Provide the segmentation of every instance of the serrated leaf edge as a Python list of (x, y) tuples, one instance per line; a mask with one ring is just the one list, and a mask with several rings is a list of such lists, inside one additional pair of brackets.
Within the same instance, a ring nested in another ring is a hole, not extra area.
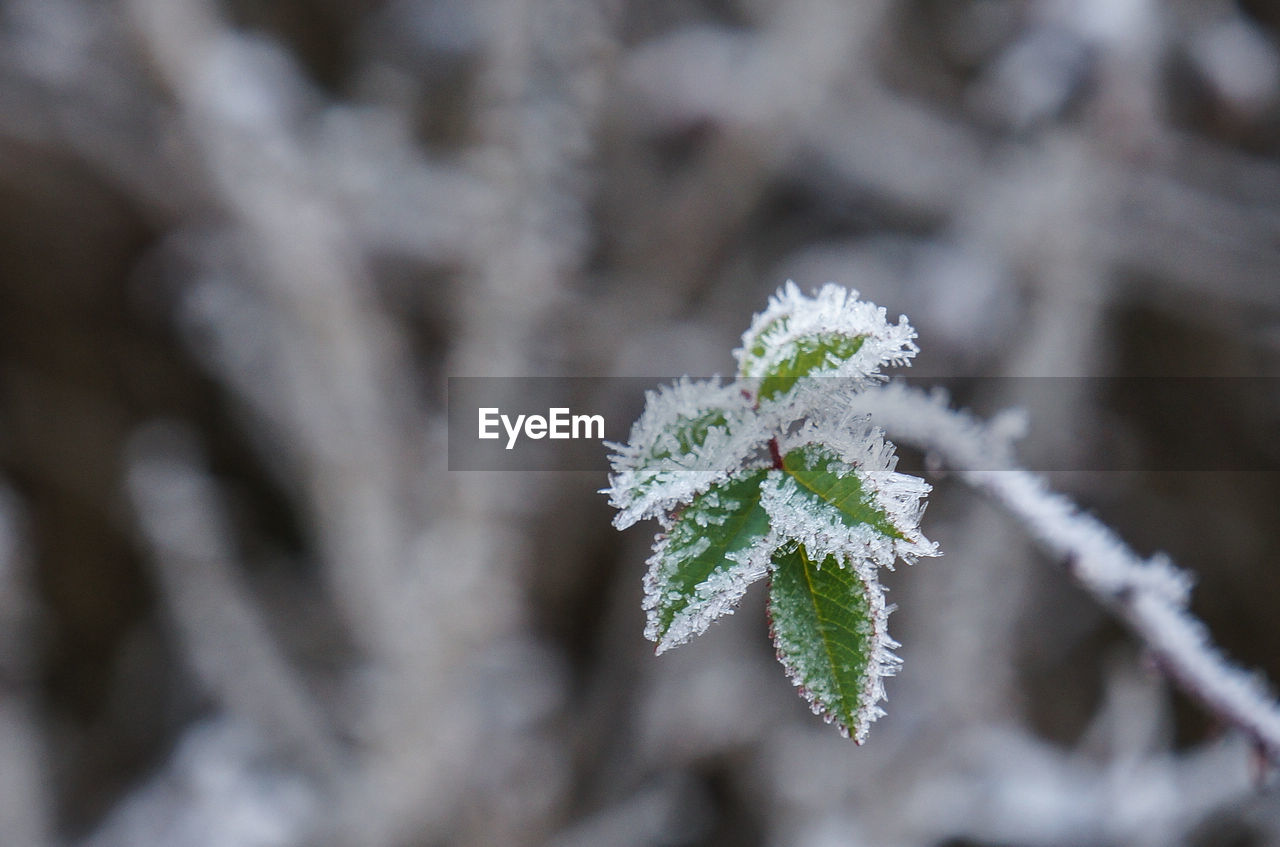
[[(828, 456), (847, 473), (855, 475), (875, 506), (898, 532), (897, 538), (885, 535), (867, 523), (853, 528), (843, 522), (837, 509), (831, 507), (825, 523), (818, 527), (807, 527), (796, 519), (794, 498), (808, 496), (787, 471), (771, 472), (765, 483), (771, 490), (762, 494), (772, 525), (781, 535), (795, 539), (814, 551), (822, 550), (837, 557), (859, 551), (878, 565), (893, 569), (896, 558), (913, 565), (918, 558), (940, 556), (939, 546), (922, 535), (920, 525), (931, 486), (922, 479), (895, 471), (896, 461), (893, 444), (884, 439), (879, 429), (864, 421), (847, 422), (837, 433), (821, 434), (809, 426), (782, 440), (781, 451), (786, 456), (799, 449), (811, 448)], [(781, 485), (784, 478), (792, 481), (792, 487)]]
[[(903, 315), (896, 324), (888, 322), (886, 309), (858, 299), (858, 291), (828, 282), (811, 297), (805, 296), (793, 281), (788, 280), (771, 298), (765, 310), (754, 317), (751, 326), (742, 336), (742, 346), (734, 350), (739, 376), (748, 379), (764, 378), (790, 355), (789, 347), (801, 339), (826, 334), (837, 334), (865, 337), (862, 345), (854, 355), (837, 366), (820, 370), (822, 376), (867, 380), (885, 366), (906, 365), (920, 351), (915, 343), (916, 333)], [(762, 345), (766, 352), (759, 358), (751, 350)]]
[[(669, 526), (671, 511), (742, 470), (765, 465), (758, 455), (771, 435), (736, 384), (694, 380), (684, 377), (673, 384), (646, 392), (645, 410), (633, 426), (628, 443), (605, 442), (611, 450), (609, 486), (602, 490), (617, 511), (612, 524), (622, 530), (644, 519), (656, 518)], [(670, 455), (654, 458), (654, 446), (682, 419), (713, 409), (723, 412), (727, 424), (708, 427), (705, 439), (689, 451), (672, 450)]]
[[(888, 617), (895, 608), (885, 602), (885, 589), (878, 579), (878, 569), (874, 563), (854, 558), (836, 556), (839, 566), (852, 569), (865, 591), (872, 622), (871, 648), (859, 703), (850, 727), (806, 684), (799, 669), (788, 662), (777, 642), (776, 630), (771, 611), (769, 623), (770, 637), (785, 674), (809, 705), (812, 712), (837, 729), (844, 738), (851, 738), (857, 745), (864, 743), (871, 724), (887, 713), (879, 704), (888, 700), (884, 680), (897, 673), (903, 661), (892, 651), (902, 645), (888, 634)], [(827, 556), (816, 559), (823, 563)], [(770, 573), (775, 569), (771, 562)]]
[(767, 533), (749, 546), (734, 554), (734, 565), (716, 572), (695, 587), (696, 598), (674, 616), (665, 633), (660, 633), (657, 611), (661, 598), (660, 574), (667, 536), (662, 536), (646, 563), (649, 567), (644, 578), (645, 597), (642, 606), (646, 613), (645, 637), (656, 643), (655, 654), (660, 655), (666, 651), (682, 645), (705, 632), (716, 619), (733, 614), (748, 588), (767, 574), (771, 555), (778, 542), (773, 533)]

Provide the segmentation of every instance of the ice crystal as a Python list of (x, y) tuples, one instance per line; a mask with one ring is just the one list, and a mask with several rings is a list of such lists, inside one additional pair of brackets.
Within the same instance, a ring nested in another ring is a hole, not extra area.
[(884, 366), (907, 364), (919, 351), (914, 342), (916, 333), (903, 316), (896, 325), (887, 321), (886, 309), (858, 299), (858, 292), (830, 283), (824, 286), (811, 298), (804, 296), (794, 282), (789, 281), (771, 299), (765, 311), (757, 315), (742, 338), (742, 346), (734, 351), (742, 378), (766, 379), (782, 370), (789, 370), (797, 360), (806, 364), (804, 376), (842, 377), (861, 384), (870, 383)]
[(1008, 426), (985, 424), (970, 414), (949, 407), (945, 396), (892, 384), (840, 399), (848, 414), (868, 414), (898, 439), (929, 450), (971, 485), (988, 493), (1023, 523), (1046, 552), (1063, 560), (1079, 583), (1109, 606), (1145, 641), (1159, 665), (1185, 691), (1208, 706), (1222, 721), (1238, 726), (1272, 759), (1280, 762), (1280, 707), (1262, 683), (1230, 662), (1212, 644), (1202, 624), (1187, 611), (1192, 579), (1161, 553), (1142, 560), (1110, 529), (1062, 496), (1051, 492), (1040, 478), (1015, 464)]
[[(774, 583), (770, 598), (771, 635), (786, 674), (816, 714), (837, 727), (841, 734), (862, 744), (871, 723), (886, 713), (879, 705), (885, 698), (884, 679), (896, 673), (902, 661), (892, 651), (900, 645), (888, 635), (887, 622), (892, 608), (885, 603), (883, 586), (878, 581), (874, 564), (855, 558), (842, 560), (836, 556), (813, 556), (803, 545), (789, 542), (774, 555)], [(812, 594), (791, 590), (786, 581), (788, 564), (803, 569), (807, 581), (825, 580), (826, 590)], [(842, 630), (857, 635), (852, 645), (835, 642), (828, 634)], [(835, 596), (842, 598), (844, 608), (822, 609), (818, 604)], [(831, 666), (833, 673), (815, 672), (824, 665)]]
[(867, 418), (845, 418), (841, 425), (809, 422), (797, 432), (780, 440), (782, 453), (813, 470), (819, 462), (833, 475), (850, 477), (856, 481), (868, 507), (876, 514), (875, 526), (884, 542), (890, 542), (886, 552), (874, 558), (881, 565), (892, 568), (895, 557), (913, 565), (917, 558), (940, 555), (937, 546), (924, 537), (919, 527), (931, 486), (922, 479), (895, 471), (897, 460), (893, 446)]
[(611, 504), (619, 510), (613, 524), (621, 530), (649, 517), (666, 521), (673, 509), (728, 478), (730, 472), (750, 465), (769, 438), (750, 403), (737, 385), (683, 378), (675, 383), (646, 393), (646, 408), (633, 426), (627, 444), (608, 443), (615, 452), (610, 458), (612, 470), (608, 492)]
[(760, 506), (762, 471), (739, 474), (693, 500), (673, 522), (669, 531), (658, 539), (644, 580), (645, 596), (643, 607), (649, 613), (645, 636), (657, 643), (659, 653), (683, 643), (704, 631), (714, 619), (731, 612), (749, 585), (765, 575), (773, 543), (770, 537), (768, 517)]
[(613, 444), (609, 493), (619, 528), (653, 517), (663, 525), (645, 577), (646, 634), (662, 652), (700, 634), (716, 618), (731, 612), (750, 584), (768, 574), (771, 632), (780, 662), (815, 712), (860, 742), (882, 710), (885, 680), (898, 666), (878, 569), (939, 552), (919, 529), (929, 485), (897, 471), (894, 450), (879, 427), (947, 462), (965, 481), (991, 494), (1025, 522), (1044, 549), (1063, 558), (1078, 581), (1108, 604), (1146, 640), (1162, 669), (1216, 713), (1247, 731), (1266, 754), (1280, 762), (1280, 710), (1257, 680), (1230, 664), (1212, 645), (1203, 627), (1187, 610), (1191, 579), (1161, 554), (1140, 560), (1110, 530), (1014, 463), (1011, 442), (1025, 427), (1013, 416), (989, 425), (949, 408), (944, 394), (929, 395), (884, 382), (883, 366), (908, 363), (918, 348), (905, 318), (891, 325), (881, 309), (829, 284), (810, 299), (787, 282), (743, 337), (737, 381), (683, 381), (646, 394), (646, 407), (627, 444)]

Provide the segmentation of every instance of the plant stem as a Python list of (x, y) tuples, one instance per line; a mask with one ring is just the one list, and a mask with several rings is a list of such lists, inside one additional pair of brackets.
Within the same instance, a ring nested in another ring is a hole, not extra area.
[(989, 495), (1019, 519), (1042, 548), (1069, 563), (1068, 572), (1143, 641), (1165, 675), (1227, 725), (1235, 726), (1251, 739), (1265, 758), (1280, 766), (1280, 708), (1260, 679), (1230, 662), (1211, 641), (1205, 625), (1187, 610), (1191, 578), (1160, 555), (1144, 561), (1109, 528), (1061, 495), (1049, 490), (1040, 477), (1013, 464), (1011, 447), (982, 420), (948, 407), (943, 398), (894, 384), (877, 390), (864, 392), (849, 399), (850, 411), (870, 414), (891, 438), (925, 449), (951, 467), (968, 484)]

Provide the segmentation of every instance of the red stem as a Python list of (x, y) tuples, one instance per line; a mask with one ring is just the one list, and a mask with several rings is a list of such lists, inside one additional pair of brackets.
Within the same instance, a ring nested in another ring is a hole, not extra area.
[(776, 436), (769, 440), (769, 449), (771, 457), (773, 461), (773, 465), (775, 469), (782, 470), (784, 466)]

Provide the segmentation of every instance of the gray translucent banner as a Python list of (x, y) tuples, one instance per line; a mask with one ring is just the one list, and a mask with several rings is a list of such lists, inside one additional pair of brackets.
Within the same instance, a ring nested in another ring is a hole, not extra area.
[[(1026, 413), (1028, 435), (1020, 442), (1019, 457), (1025, 467), (1039, 471), (1280, 471), (1280, 379), (1263, 377), (983, 377), (942, 379), (900, 376), (894, 380), (927, 390), (940, 387), (951, 395), (952, 404), (985, 417), (1013, 407)], [(645, 392), (675, 380), (661, 377), (523, 377), (519, 378), (449, 377), (448, 382), (448, 468), (453, 471), (608, 471), (608, 451), (602, 440), (627, 441), (631, 426), (643, 409)], [(898, 469), (916, 474), (925, 468), (923, 455), (903, 448)], [(835, 396), (852, 388), (844, 379), (820, 379)]]

